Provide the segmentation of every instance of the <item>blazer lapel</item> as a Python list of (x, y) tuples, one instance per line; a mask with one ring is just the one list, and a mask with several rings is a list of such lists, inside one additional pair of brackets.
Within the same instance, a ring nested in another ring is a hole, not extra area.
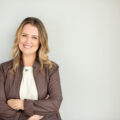
[(38, 99), (42, 99), (42, 98), (46, 97), (47, 91), (47, 84), (45, 72), (45, 70), (44, 68), (42, 74), (40, 71), (40, 64), (38, 60), (36, 60), (33, 66), (33, 73), (36, 85), (38, 92)]

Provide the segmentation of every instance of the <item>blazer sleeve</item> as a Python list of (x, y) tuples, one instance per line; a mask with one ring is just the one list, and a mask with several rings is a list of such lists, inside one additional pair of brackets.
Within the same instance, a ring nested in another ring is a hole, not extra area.
[(0, 119), (5, 120), (12, 119), (13, 117), (13, 120), (15, 119), (17, 111), (16, 111), (8, 106), (7, 103), (5, 92), (4, 87), (5, 76), (3, 71), (2, 64), (0, 66)]
[(48, 91), (50, 96), (47, 100), (43, 99), (45, 100), (31, 100), (25, 99), (24, 102), (24, 111), (28, 116), (32, 116), (34, 114), (43, 115), (45, 117), (46, 115), (46, 117), (57, 112), (58, 112), (59, 109), (62, 101), (63, 100), (61, 88), (60, 79), (59, 72), (59, 68), (58, 64), (55, 64), (51, 70), (49, 72), (49, 78)]

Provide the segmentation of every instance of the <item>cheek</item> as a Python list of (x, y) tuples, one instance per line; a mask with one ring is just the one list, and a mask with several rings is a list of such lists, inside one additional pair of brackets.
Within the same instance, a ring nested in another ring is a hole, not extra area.
[(23, 48), (24, 41), (22, 40), (20, 40), (18, 45), (20, 49)]
[(21, 39), (20, 38), (19, 44), (22, 45), (25, 41)]
[(40, 41), (37, 41), (33, 43), (34, 45), (34, 46), (38, 47), (40, 43), (38, 42)]

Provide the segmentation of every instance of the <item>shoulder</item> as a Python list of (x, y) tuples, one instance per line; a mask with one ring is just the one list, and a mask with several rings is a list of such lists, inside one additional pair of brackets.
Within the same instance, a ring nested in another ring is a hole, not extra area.
[(52, 68), (54, 69), (59, 68), (59, 67), (58, 63), (52, 60), (51, 62), (52, 62), (53, 64)]
[(0, 67), (2, 67), (2, 69), (5, 69), (3, 70), (11, 68), (13, 64), (13, 59), (11, 59), (9, 60), (4, 62), (0, 64)]
[(51, 75), (59, 69), (59, 67), (58, 63), (52, 60), (50, 61), (53, 63), (52, 68), (49, 69), (49, 75)]

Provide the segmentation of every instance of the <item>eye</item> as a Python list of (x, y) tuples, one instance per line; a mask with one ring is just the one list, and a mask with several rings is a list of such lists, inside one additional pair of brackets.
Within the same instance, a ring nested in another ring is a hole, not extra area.
[(37, 37), (33, 37), (33, 39), (37, 39)]
[(21, 36), (26, 37), (27, 35), (22, 34), (24, 35)]

